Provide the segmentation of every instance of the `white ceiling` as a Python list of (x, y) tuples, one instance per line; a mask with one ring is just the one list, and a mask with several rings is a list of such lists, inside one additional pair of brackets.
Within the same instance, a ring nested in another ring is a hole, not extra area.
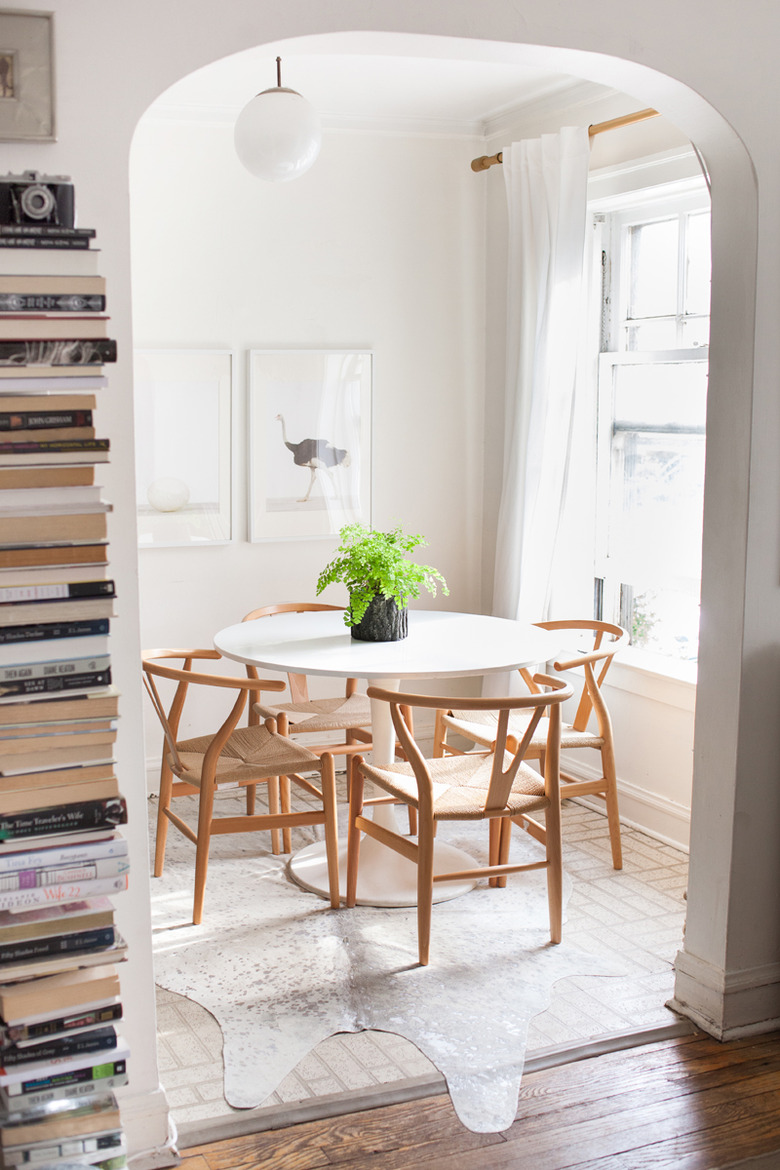
[(177, 82), (161, 95), (150, 111), (151, 115), (232, 120), (254, 94), (276, 85), (276, 56), (282, 56), (282, 85), (298, 90), (319, 112), (325, 126), (376, 124), (423, 131), (484, 134), (496, 120), (509, 111), (585, 85), (592, 94), (612, 92), (574, 77), (523, 63), (517, 46), (483, 46), (431, 37), (349, 33), (324, 35), (259, 46), (210, 64)]

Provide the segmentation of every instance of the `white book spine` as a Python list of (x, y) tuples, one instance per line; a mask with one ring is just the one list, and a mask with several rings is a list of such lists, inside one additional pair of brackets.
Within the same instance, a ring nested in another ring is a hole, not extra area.
[(22, 868), (75, 864), (99, 858), (128, 856), (128, 843), (126, 839), (118, 837), (113, 839), (62, 847), (36, 850), (27, 850), (19, 853), (0, 856), (0, 874)]

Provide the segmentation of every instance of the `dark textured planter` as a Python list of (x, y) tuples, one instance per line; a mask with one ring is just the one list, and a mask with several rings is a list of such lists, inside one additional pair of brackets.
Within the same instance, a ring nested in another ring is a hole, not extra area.
[(374, 597), (360, 622), (351, 627), (351, 635), (353, 639), (372, 642), (381, 642), (402, 640), (408, 636), (408, 612), (406, 607), (399, 609), (393, 598), (387, 599), (380, 595)]

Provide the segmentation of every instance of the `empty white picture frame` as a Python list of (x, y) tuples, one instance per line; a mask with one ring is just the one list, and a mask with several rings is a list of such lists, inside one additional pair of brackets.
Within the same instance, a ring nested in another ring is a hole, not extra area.
[(232, 405), (235, 358), (230, 350), (137, 350), (134, 356), (137, 516), (139, 547), (223, 544), (232, 541)]
[(249, 350), (249, 418), (248, 441), (250, 541), (302, 539), (334, 535), (345, 524), (356, 522), (371, 524), (371, 422), (372, 354), (364, 350)]
[(14, 9), (5, 9), (0, 12), (0, 141), (54, 142), (55, 138), (53, 28), (53, 14), (49, 12), (25, 12)]

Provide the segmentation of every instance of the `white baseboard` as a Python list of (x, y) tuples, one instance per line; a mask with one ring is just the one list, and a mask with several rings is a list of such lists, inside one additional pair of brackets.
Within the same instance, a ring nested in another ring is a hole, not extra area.
[(160, 1086), (154, 1091), (134, 1095), (126, 1089), (117, 1091), (122, 1124), (128, 1143), (128, 1164), (132, 1170), (154, 1170), (179, 1165), (180, 1159), (176, 1145), (176, 1132), (164, 1090)]
[(684, 950), (678, 953), (675, 963), (676, 976), (674, 997), (668, 1006), (682, 1014), (719, 1040), (730, 1040), (780, 1029), (780, 963), (776, 963), (733, 971), (725, 971)]
[[(621, 823), (638, 830), (668, 845), (686, 852), (689, 848), (690, 820), (690, 809), (657, 794), (626, 781), (618, 779), (618, 791)], [(581, 780), (594, 780), (600, 778), (600, 771), (582, 762), (580, 758), (562, 753), (562, 767), (567, 773)], [(605, 812), (604, 802), (597, 797), (580, 797), (579, 802), (599, 812)], [(565, 784), (562, 791), (565, 797)]]

